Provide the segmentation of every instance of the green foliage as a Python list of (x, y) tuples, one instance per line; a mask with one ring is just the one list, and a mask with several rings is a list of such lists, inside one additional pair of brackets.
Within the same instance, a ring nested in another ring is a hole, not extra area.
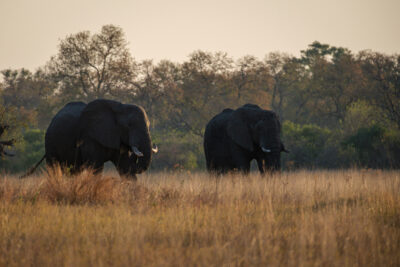
[(386, 151), (387, 162), (388, 160), (387, 165), (392, 168), (400, 168), (400, 130), (398, 129), (389, 129), (385, 131), (382, 141), (383, 141), (384, 150)]
[(368, 99), (370, 103), (376, 107), (385, 118), (396, 124), (399, 129), (400, 127), (400, 55), (387, 55), (370, 51), (368, 52), (361, 52), (358, 56), (361, 68), (367, 84), (366, 89)]
[(45, 153), (44, 144), (44, 137), (45, 131), (38, 129), (34, 129), (28, 128), (23, 134), (22, 141), (18, 143), (15, 149), (16, 151), (16, 157), (11, 157), (3, 158), (0, 162), (0, 168), (7, 172), (11, 172), (13, 173), (18, 172), (22, 172), (26, 171), (30, 167), (31, 167), (41, 159)]
[(342, 126), (344, 131), (344, 134), (348, 136), (353, 135), (361, 128), (370, 127), (379, 123), (384, 125), (384, 122), (379, 114), (377, 114), (376, 108), (369, 104), (363, 100), (359, 100), (359, 101), (352, 103), (347, 110)]
[(285, 140), (285, 146), (289, 148), (291, 151), (290, 155), (285, 156), (285, 163), (290, 167), (298, 167), (302, 166), (307, 167), (316, 167), (319, 158), (321, 154), (324, 150), (326, 146), (327, 140), (331, 137), (332, 133), (329, 129), (319, 127), (319, 126), (310, 124), (302, 125), (296, 124), (289, 121), (283, 122), (283, 134), (284, 132), (283, 140)]
[(18, 141), (22, 140), (22, 134), (23, 128), (27, 127), (33, 123), (34, 123), (34, 115), (30, 114), (24, 107), (19, 108), (11, 106), (3, 106), (0, 98), (0, 125), (5, 125), (10, 126), (1, 137), (1, 138), (5, 140), (14, 139)]
[(400, 167), (400, 130), (388, 130), (378, 125), (374, 125), (367, 128), (360, 128), (355, 135), (350, 136), (344, 140), (343, 145), (354, 149), (357, 154), (357, 162), (360, 166), (373, 168), (390, 167)]
[(159, 152), (154, 158), (152, 164), (153, 169), (163, 170), (167, 169), (178, 170), (194, 170), (199, 168), (205, 166), (202, 145), (202, 139), (197, 136), (188, 134), (184, 135), (181, 133), (172, 131), (171, 133), (165, 133), (157, 136), (157, 132), (153, 138), (153, 142), (157, 144), (159, 148)]
[(30, 166), (37, 162), (45, 154), (44, 147), (44, 131), (37, 129), (30, 129), (25, 132), (24, 137), (25, 146), (24, 149), (25, 158), (23, 162), (25, 166)]

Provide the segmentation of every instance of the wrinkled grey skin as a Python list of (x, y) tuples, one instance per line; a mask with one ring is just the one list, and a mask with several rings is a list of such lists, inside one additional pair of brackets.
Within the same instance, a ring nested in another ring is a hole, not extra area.
[[(140, 173), (148, 169), (152, 158), (152, 144), (149, 129), (149, 122), (146, 114), (143, 108), (135, 105), (123, 104), (110, 100), (98, 99), (87, 104), (80, 102), (72, 102), (68, 104), (55, 115), (46, 132), (45, 139), (46, 161), (48, 165), (58, 164), (68, 168), (73, 173), (80, 171), (84, 167), (89, 167), (94, 168), (96, 172), (102, 171), (105, 162), (110, 161), (115, 165), (120, 175), (128, 176), (136, 180), (136, 174)], [(133, 152), (134, 148), (137, 148), (136, 154)]]
[(283, 151), (288, 152), (285, 148), (280, 138), (281, 130), (281, 126), (277, 116), (273, 111), (264, 110), (256, 105), (251, 104), (247, 104), (235, 110), (227, 109), (212, 118), (206, 127), (204, 139), (204, 147), (206, 159), (207, 170), (218, 174), (225, 173), (229, 171), (236, 170), (246, 174), (250, 172), (250, 164), (251, 160), (255, 159), (261, 174), (271, 171), (275, 171), (280, 170), (280, 153)]

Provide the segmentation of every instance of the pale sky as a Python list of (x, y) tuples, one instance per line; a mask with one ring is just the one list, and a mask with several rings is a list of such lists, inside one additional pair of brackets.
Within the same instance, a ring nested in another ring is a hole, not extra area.
[(162, 59), (168, 59), (177, 62), (182, 62), (187, 59), (189, 54), (198, 49), (212, 52), (223, 51), (235, 59), (247, 55), (253, 55), (261, 59), (268, 53), (276, 51), (286, 52), (296, 56), (315, 40), (332, 45), (345, 47), (355, 52), (368, 49), (389, 54), (400, 53), (400, 0), (239, 0), (60, 0), (0, 0), (0, 70), (7, 68), (27, 68), (33, 71), (38, 67), (43, 66), (58, 50), (58, 43), (68, 35), (87, 30), (93, 33), (99, 32), (103, 25), (112, 24), (119, 26), (124, 30), (132, 56), (137, 60), (152, 59), (156, 62)]

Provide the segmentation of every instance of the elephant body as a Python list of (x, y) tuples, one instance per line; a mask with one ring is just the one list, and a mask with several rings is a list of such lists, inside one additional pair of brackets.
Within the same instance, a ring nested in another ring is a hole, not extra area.
[(71, 102), (58, 112), (52, 120), (45, 134), (45, 147), (46, 161), (48, 165), (60, 164), (66, 166), (73, 166), (76, 168), (81, 165), (80, 158), (78, 159), (79, 155), (79, 151), (76, 146), (76, 141), (78, 138), (79, 119), (83, 109), (88, 105), (82, 102)]
[(87, 104), (80, 102), (73, 102), (69, 103), (55, 115), (46, 132), (45, 139), (45, 157), (48, 165), (60, 164), (63, 169), (67, 168), (73, 173), (80, 171), (84, 167), (92, 167), (97, 173), (102, 170), (105, 162), (110, 161), (115, 165), (120, 175), (129, 176), (135, 179), (137, 174), (147, 170), (150, 164), (153, 152), (149, 129), (149, 123), (145, 111), (140, 106), (118, 103), (120, 102), (110, 100), (98, 99)]
[(251, 160), (256, 159), (259, 170), (262, 174), (269, 170), (280, 170), (280, 152), (286, 151), (283, 144), (280, 139), (281, 127), (277, 116), (274, 112), (262, 109), (255, 105), (247, 104), (235, 110), (231, 109), (225, 109), (210, 120), (206, 127), (204, 138), (204, 148), (206, 159), (207, 168), (209, 172), (224, 173), (230, 171), (237, 170), (247, 174), (250, 170), (250, 164)]

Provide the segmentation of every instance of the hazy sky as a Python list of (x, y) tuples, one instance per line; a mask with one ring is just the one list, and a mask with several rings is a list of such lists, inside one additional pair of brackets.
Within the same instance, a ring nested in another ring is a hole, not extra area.
[(33, 70), (43, 65), (56, 53), (59, 42), (68, 35), (85, 30), (98, 33), (103, 25), (112, 24), (122, 27), (134, 58), (138, 60), (149, 59), (159, 60), (164, 59), (181, 62), (194, 50), (223, 51), (236, 58), (249, 54), (262, 58), (270, 52), (279, 51), (296, 55), (309, 44), (316, 40), (332, 45), (346, 47), (355, 52), (365, 49), (370, 49), (391, 54), (400, 52), (400, 0), (239, 0), (129, 0), (0, 0), (0, 69), (24, 67)]

